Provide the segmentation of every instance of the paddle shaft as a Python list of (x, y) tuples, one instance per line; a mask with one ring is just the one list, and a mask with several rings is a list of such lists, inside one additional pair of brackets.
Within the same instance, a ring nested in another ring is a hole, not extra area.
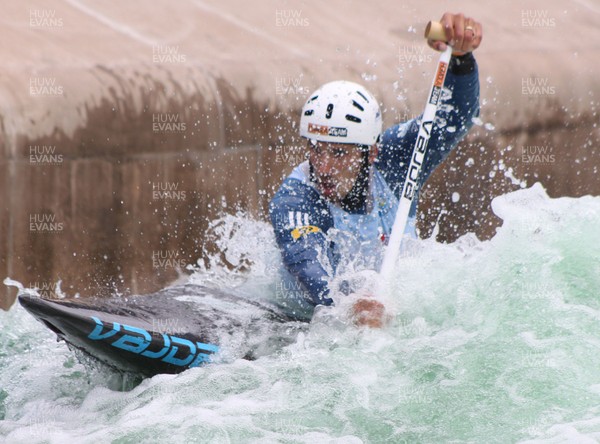
[(445, 51), (440, 55), (435, 76), (430, 90), (427, 103), (419, 125), (419, 130), (406, 175), (405, 181), (403, 186), (395, 219), (381, 269), (381, 274), (386, 282), (389, 279), (399, 255), (401, 242), (405, 231), (411, 206), (419, 185), (419, 178), (435, 119), (437, 108), (441, 98), (442, 90), (451, 56), (452, 48), (448, 45)]

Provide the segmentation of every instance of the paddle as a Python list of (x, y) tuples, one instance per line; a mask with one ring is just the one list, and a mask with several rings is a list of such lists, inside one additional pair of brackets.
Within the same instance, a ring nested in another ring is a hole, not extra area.
[[(380, 273), (383, 278), (380, 282), (386, 286), (391, 281), (392, 273), (400, 252), (400, 246), (407, 222), (410, 209), (418, 186), (418, 182), (427, 147), (431, 134), (437, 109), (451, 56), (452, 48), (448, 45), (445, 51), (441, 53), (424, 112), (420, 124), (418, 134), (407, 172), (389, 242), (384, 257)], [(443, 27), (440, 22), (429, 22), (425, 31), (425, 38), (435, 40), (445, 41), (446, 39)]]

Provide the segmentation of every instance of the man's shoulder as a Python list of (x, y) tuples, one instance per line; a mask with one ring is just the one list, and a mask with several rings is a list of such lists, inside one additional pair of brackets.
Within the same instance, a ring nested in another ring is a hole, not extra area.
[(325, 201), (315, 188), (297, 179), (288, 177), (284, 181), (276, 193), (270, 201), (269, 208), (271, 212), (278, 210), (299, 210), (309, 212), (317, 208), (322, 209), (328, 207)]
[(271, 201), (270, 206), (297, 206), (314, 201), (318, 200), (322, 197), (310, 182), (308, 162), (305, 162), (293, 168), (295, 169), (286, 177)]
[(327, 225), (332, 224), (329, 220), (331, 216), (328, 203), (312, 185), (311, 182), (298, 175), (296, 169), (283, 182), (276, 193), (271, 200), (269, 206), (269, 210), (272, 220), (280, 220), (292, 218), (293, 225), (297, 224), (296, 219), (305, 224), (316, 223)]

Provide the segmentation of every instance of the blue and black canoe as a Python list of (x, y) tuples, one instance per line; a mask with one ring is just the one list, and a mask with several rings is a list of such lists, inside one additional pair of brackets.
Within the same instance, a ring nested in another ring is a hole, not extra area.
[(189, 284), (167, 288), (151, 295), (105, 298), (49, 299), (23, 294), (19, 295), (19, 303), (30, 313), (69, 345), (118, 370), (148, 376), (163, 373), (175, 373), (210, 362), (239, 358), (253, 359), (272, 352), (293, 341), (299, 331), (305, 328), (306, 323), (295, 321), (273, 306), (207, 287)]

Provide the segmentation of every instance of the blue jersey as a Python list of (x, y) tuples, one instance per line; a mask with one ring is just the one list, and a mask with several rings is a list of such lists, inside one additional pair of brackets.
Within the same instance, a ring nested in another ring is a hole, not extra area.
[[(419, 128), (418, 118), (389, 127), (382, 135), (378, 157), (370, 173), (370, 205), (364, 213), (351, 213), (330, 202), (320, 195), (315, 184), (311, 182), (308, 162), (298, 165), (284, 181), (270, 203), (269, 209), (272, 224), (285, 268), (297, 283), (301, 291), (294, 292), (295, 301), (290, 301), (290, 306), (302, 307), (303, 314), (298, 317), (309, 317), (314, 305), (331, 305), (328, 283), (340, 266), (339, 244), (343, 243), (353, 251), (353, 256), (365, 258), (365, 267), (375, 269), (381, 259), (381, 249), (390, 234), (398, 204), (398, 200), (407, 172)], [(437, 166), (444, 161), (450, 152), (467, 133), (479, 111), (479, 85), (477, 65), (473, 56), (469, 54), (459, 59), (452, 58), (444, 87), (451, 91), (450, 97), (443, 97), (437, 112), (419, 182), (420, 187)], [(405, 234), (415, 237), (414, 224), (418, 199), (417, 193), (410, 211), (408, 227)]]

